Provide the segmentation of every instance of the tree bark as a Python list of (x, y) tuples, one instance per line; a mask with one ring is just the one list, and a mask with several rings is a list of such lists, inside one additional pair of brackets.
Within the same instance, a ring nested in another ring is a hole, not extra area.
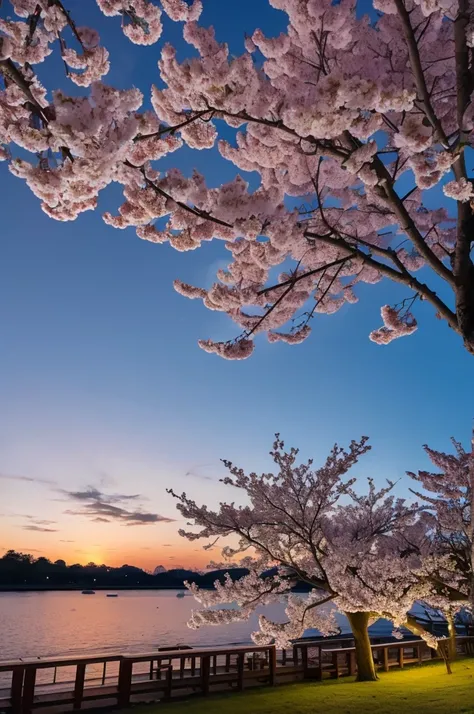
[(448, 637), (449, 635), (448, 644), (448, 650), (450, 662), (456, 659), (457, 650), (456, 645), (456, 636), (455, 619), (453, 615), (449, 612), (445, 614), (448, 626)]
[[(425, 632), (430, 632), (425, 628), (412, 616), (408, 615), (405, 623), (403, 623), (405, 627), (415, 634), (422, 637)], [(446, 668), (448, 674), (452, 674), (450, 659), (449, 648), (445, 646), (444, 642), (439, 642), (438, 646), (436, 650), (440, 658), (444, 660)]]
[(356, 681), (375, 681), (378, 679), (375, 668), (368, 631), (368, 625), (371, 614), (364, 612), (357, 612), (355, 613), (345, 613), (351, 627), (355, 643), (357, 670)]

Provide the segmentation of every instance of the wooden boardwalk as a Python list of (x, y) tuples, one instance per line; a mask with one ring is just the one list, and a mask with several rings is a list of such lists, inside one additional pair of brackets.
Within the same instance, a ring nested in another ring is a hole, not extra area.
[[(277, 651), (274, 646), (244, 646), (221, 648), (181, 649), (149, 652), (141, 654), (102, 655), (54, 658), (0, 662), (0, 677), (9, 679), (8, 685), (0, 690), (0, 713), (29, 714), (37, 709), (47, 712), (64, 712), (90, 708), (111, 707), (126, 707), (135, 702), (155, 701), (232, 689), (238, 691), (254, 686), (273, 685), (306, 679), (320, 679), (356, 674), (355, 650), (349, 637), (342, 640), (302, 640), (294, 643), (291, 649)], [(420, 639), (389, 641), (371, 645), (377, 667), (387, 670), (391, 667), (423, 662), (433, 659), (434, 652)], [(457, 643), (459, 652), (474, 656), (474, 637), (457, 637)]]

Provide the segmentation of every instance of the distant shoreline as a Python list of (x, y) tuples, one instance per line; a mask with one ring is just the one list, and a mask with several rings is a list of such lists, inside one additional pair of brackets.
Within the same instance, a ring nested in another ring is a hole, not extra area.
[(43, 592), (66, 591), (72, 591), (81, 592), (84, 590), (105, 591), (109, 592), (124, 591), (151, 590), (186, 590), (185, 585), (172, 585), (168, 586), (164, 585), (156, 586), (158, 585), (113, 586), (95, 585), (92, 587), (88, 585), (63, 585), (65, 586), (55, 585), (49, 586), (40, 584), (36, 585), (29, 584), (27, 585), (14, 585), (8, 586), (4, 585), (0, 585), (0, 592), (33, 592), (38, 591)]
[[(52, 592), (73, 591), (80, 592), (88, 590), (114, 592), (125, 591), (149, 591), (153, 590), (160, 591), (186, 590), (185, 584), (179, 585), (138, 585), (132, 586), (118, 585), (114, 586), (94, 585), (93, 586), (87, 585), (51, 585), (51, 586), (40, 584), (36, 585), (28, 584), (26, 585), (0, 585), (0, 593), (5, 592)], [(304, 588), (293, 588), (291, 592), (297, 592), (304, 593), (308, 591)], [(199, 586), (203, 589), (208, 590), (214, 589), (211, 587)]]

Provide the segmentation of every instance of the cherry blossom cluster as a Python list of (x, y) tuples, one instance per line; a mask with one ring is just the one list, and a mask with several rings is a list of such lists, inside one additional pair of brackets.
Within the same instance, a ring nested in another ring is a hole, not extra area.
[(417, 322), (413, 315), (409, 312), (402, 317), (400, 315), (400, 311), (388, 305), (381, 307), (381, 313), (384, 326), (371, 332), (370, 339), (378, 344), (387, 344), (394, 339), (411, 334), (417, 329)]
[[(12, 0), (10, 5), (17, 18), (0, 17), (0, 75), (3, 79), (3, 87), (0, 91), (0, 159), (10, 161), (10, 169), (13, 174), (25, 180), (47, 214), (57, 220), (73, 220), (84, 211), (96, 209), (100, 192), (113, 181), (120, 182), (131, 195), (134, 186), (142, 187), (143, 176), (135, 167), (160, 158), (179, 148), (183, 144), (179, 137), (160, 131), (160, 123), (154, 111), (139, 112), (144, 96), (136, 89), (114, 89), (101, 81), (110, 68), (108, 51), (100, 44), (99, 35), (93, 28), (78, 25), (60, 0)], [(121, 15), (124, 32), (132, 41), (144, 44), (155, 42), (161, 32), (161, 8), (148, 0), (136, 0), (132, 3), (113, 0), (99, 0), (100, 9), (108, 16)], [(41, 65), (56, 48), (60, 52), (68, 78), (74, 84), (90, 90), (76, 97), (63, 90), (55, 90), (49, 95), (36, 72), (36, 65)], [(196, 20), (201, 10), (200, 0), (190, 5), (181, 0), (165, 0), (161, 7), (173, 20)], [(17, 148), (31, 153), (32, 159), (28, 160)]]

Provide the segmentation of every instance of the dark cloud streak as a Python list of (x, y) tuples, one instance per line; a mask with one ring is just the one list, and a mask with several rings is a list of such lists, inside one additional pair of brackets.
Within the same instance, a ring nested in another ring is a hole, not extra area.
[(56, 481), (49, 479), (45, 479), (20, 475), (7, 474), (0, 472), (0, 479), (31, 483), (37, 483), (50, 486), (56, 486)]
[(72, 508), (65, 511), (66, 515), (84, 516), (95, 522), (106, 523), (113, 521), (119, 522), (126, 526), (132, 526), (153, 524), (161, 522), (171, 522), (175, 520), (159, 514), (145, 511), (138, 506), (131, 510), (128, 504), (137, 502), (143, 498), (138, 494), (121, 494), (115, 493), (107, 494), (94, 486), (90, 486), (83, 490), (75, 491), (62, 491), (68, 500), (81, 505), (77, 508)]

